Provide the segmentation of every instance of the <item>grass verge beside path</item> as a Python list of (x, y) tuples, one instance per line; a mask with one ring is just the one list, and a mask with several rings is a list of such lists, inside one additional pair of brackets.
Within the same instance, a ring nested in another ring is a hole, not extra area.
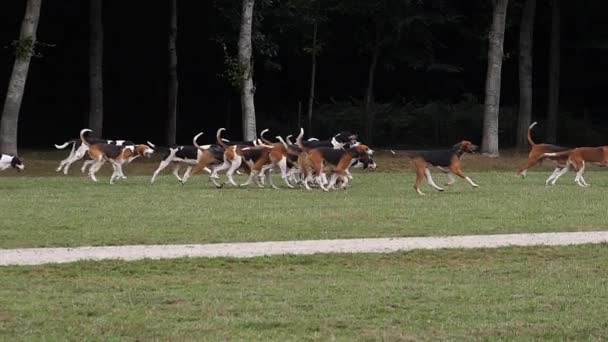
[(507, 248), (492, 250), (419, 251), (386, 255), (346, 255), (258, 258), (245, 260), (223, 259), (188, 259), (134, 262), (89, 262), (66, 265), (0, 268), (0, 340), (66, 339), (177, 340), (300, 340), (304, 339), (377, 340), (504, 338), (585, 340), (590, 339), (608, 339), (608, 262), (606, 245), (569, 247)]
[[(204, 177), (196, 177), (183, 187), (171, 176), (165, 176), (152, 186), (148, 177), (132, 176), (112, 186), (104, 183), (95, 184), (83, 177), (42, 177), (0, 178), (0, 187), (7, 196), (0, 196), (2, 215), (0, 222), (0, 248), (99, 245), (198, 243), (408, 236), (421, 236), (593, 230), (605, 229), (608, 218), (606, 207), (606, 190), (608, 186), (608, 172), (590, 171), (585, 177), (593, 186), (584, 189), (573, 184), (571, 174), (565, 176), (556, 187), (544, 187), (544, 173), (532, 173), (522, 180), (506, 172), (478, 172), (469, 174), (481, 187), (475, 190), (461, 180), (441, 194), (425, 185), (426, 196), (417, 196), (412, 189), (413, 174), (409, 173), (356, 173), (350, 190), (325, 193), (317, 191), (260, 189), (256, 187), (215, 189)], [(444, 182), (444, 176), (438, 174), (435, 180)]]

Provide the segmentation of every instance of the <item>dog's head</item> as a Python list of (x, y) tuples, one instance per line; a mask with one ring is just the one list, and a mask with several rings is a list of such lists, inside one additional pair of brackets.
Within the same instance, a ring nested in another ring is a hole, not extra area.
[(362, 144), (360, 144), (358, 145), (350, 148), (352, 149), (349, 149), (355, 151), (358, 156), (361, 157), (372, 155), (374, 152), (373, 150), (368, 147), (369, 146)]
[(154, 151), (153, 147), (143, 144), (139, 144), (134, 146), (134, 154), (143, 156), (149, 158), (150, 158)]
[(23, 171), (25, 166), (22, 160), (16, 156), (13, 156), (12, 160), (11, 161), (11, 166), (17, 170), (18, 172)]
[(467, 140), (464, 140), (454, 145), (454, 149), (455, 149), (462, 153), (474, 153), (478, 150), (478, 146)]

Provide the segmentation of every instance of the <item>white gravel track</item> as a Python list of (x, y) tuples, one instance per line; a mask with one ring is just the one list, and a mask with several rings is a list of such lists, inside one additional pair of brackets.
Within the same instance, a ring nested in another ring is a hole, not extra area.
[(33, 265), (74, 262), (84, 260), (121, 260), (166, 259), (189, 257), (228, 257), (245, 258), (275, 255), (302, 255), (340, 253), (387, 253), (420, 249), (477, 248), (494, 248), (512, 246), (556, 246), (608, 243), (608, 231), (583, 232), (479, 235), (439, 237), (383, 238), (289, 241), (242, 243), (195, 244), (187, 245), (140, 245), (63, 248), (46, 248), (0, 249), (0, 266), (17, 265)]

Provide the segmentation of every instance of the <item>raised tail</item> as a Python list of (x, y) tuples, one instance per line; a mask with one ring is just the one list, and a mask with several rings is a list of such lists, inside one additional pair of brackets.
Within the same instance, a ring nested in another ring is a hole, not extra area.
[(531, 135), (531, 131), (534, 126), (537, 125), (537, 122), (533, 122), (529, 127), (528, 129), (527, 138), (530, 145), (532, 146), (536, 145), (532, 139)]
[(92, 132), (92, 130), (87, 128), (80, 130), (80, 138), (83, 144), (87, 146), (88, 146), (92, 145), (90, 144), (85, 136), (85, 133), (90, 132)]
[(193, 139), (193, 144), (197, 149), (201, 150), (205, 150), (209, 149), (211, 145), (202, 145), (202, 146), (197, 143), (198, 138), (202, 135), (203, 135), (203, 132), (199, 132)]
[(300, 148), (304, 148), (303, 144), (302, 143), (302, 138), (304, 134), (304, 129), (302, 128), (301, 127), (299, 135), (296, 138), (296, 143)]
[(228, 147), (221, 137), (221, 132), (225, 130), (225, 128), (219, 128), (216, 134), (216, 138), (218, 145), (222, 146), (224, 148), (228, 148)]
[(289, 148), (288, 144), (285, 142), (281, 136), (276, 136), (277, 140), (287, 149)]
[(260, 139), (264, 144), (268, 144), (270, 145), (274, 143), (270, 141), (265, 138), (264, 139), (264, 134), (268, 132), (270, 130), (268, 129), (264, 129), (260, 134)]

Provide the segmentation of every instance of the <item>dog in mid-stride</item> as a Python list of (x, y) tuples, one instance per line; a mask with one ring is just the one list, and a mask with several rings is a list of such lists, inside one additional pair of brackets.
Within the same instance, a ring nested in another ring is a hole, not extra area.
[(438, 186), (433, 180), (429, 169), (430, 165), (436, 167), (447, 174), (449, 180), (447, 185), (452, 185), (455, 181), (453, 174), (467, 180), (473, 187), (479, 187), (470, 177), (463, 175), (460, 158), (465, 153), (473, 153), (479, 148), (469, 141), (464, 140), (445, 150), (427, 151), (415, 151), (405, 153), (412, 158), (412, 162), (414, 166), (416, 174), (416, 178), (414, 188), (417, 193), (421, 195), (426, 195), (420, 189), (421, 181), (426, 178), (429, 185), (439, 191), (444, 191), (444, 189)]
[(560, 154), (559, 152), (563, 152), (571, 148), (545, 143), (535, 143), (532, 138), (531, 133), (532, 129), (538, 122), (534, 122), (528, 127), (527, 138), (530, 145), (530, 150), (527, 161), (519, 167), (516, 175), (518, 176), (525, 177), (528, 169), (538, 164), (542, 163), (543, 160), (550, 159), (555, 162), (556, 166), (552, 174), (548, 179), (553, 179), (565, 167), (568, 156)]
[(0, 159), (0, 171), (3, 171), (9, 168), (15, 168), (18, 172), (23, 171), (25, 166), (21, 159), (16, 156), (11, 155), (7, 154), (1, 154)]

